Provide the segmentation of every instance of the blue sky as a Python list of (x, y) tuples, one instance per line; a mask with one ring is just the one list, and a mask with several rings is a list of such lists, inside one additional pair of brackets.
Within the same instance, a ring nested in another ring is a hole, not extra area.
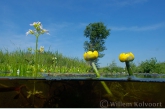
[(159, 62), (165, 62), (165, 5), (165, 0), (0, 0), (0, 11), (1, 15), (0, 20), (0, 43), (0, 50), (8, 49), (10, 52), (19, 48), (25, 50), (29, 47), (35, 47), (35, 36), (30, 35), (26, 36), (26, 32), (30, 29), (34, 29), (29, 24), (39, 21), (43, 24), (43, 28), (49, 30), (50, 35), (45, 34), (40, 36), (39, 41), (39, 46), (44, 46), (46, 51), (50, 48), (51, 52), (57, 51), (57, 50), (65, 56), (72, 57), (77, 57), (83, 60), (83, 55), (84, 51), (83, 46), (84, 41), (89, 40), (85, 38), (84, 33), (85, 28), (89, 23), (102, 22), (107, 26), (107, 28), (111, 29), (110, 34), (106, 40), (105, 43), (107, 50), (103, 52), (106, 55), (99, 61), (101, 66), (106, 66), (112, 62), (112, 60), (116, 62), (118, 66), (124, 66), (124, 63), (119, 62), (118, 57), (121, 52), (130, 52), (134, 53), (135, 57), (134, 62), (138, 65), (140, 62), (153, 57), (156, 57)]

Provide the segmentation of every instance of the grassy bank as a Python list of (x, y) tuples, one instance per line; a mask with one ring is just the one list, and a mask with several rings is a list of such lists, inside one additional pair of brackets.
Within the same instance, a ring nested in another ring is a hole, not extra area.
[[(42, 52), (38, 52), (38, 63), (39, 75), (41, 72), (50, 73), (86, 73), (91, 72), (91, 67), (82, 59), (67, 57), (57, 51), (53, 52), (49, 51), (46, 51)], [(20, 76), (33, 77), (32, 75), (35, 70), (35, 54), (31, 51), (33, 50), (16, 50), (12, 52), (6, 51), (8, 50), (4, 51), (0, 50), (0, 76)], [(156, 58), (152, 58), (149, 60), (145, 60), (138, 64), (140, 65), (136, 65), (133, 63), (131, 63), (132, 69), (134, 73), (154, 73), (165, 74), (165, 62), (157, 62)], [(117, 65), (113, 60), (112, 63), (109, 64), (109, 66), (101, 68), (99, 70), (100, 73), (112, 73), (114, 74), (120, 72), (127, 72), (124, 68), (117, 66)]]
[[(64, 56), (60, 53), (57, 51), (55, 52), (45, 51), (41, 53), (39, 51), (39, 59), (38, 64), (39, 72), (43, 72), (58, 73), (84, 73), (88, 72), (89, 67), (83, 59), (81, 60), (77, 58), (72, 58)], [(12, 52), (8, 52), (7, 49), (5, 52), (1, 50), (0, 53), (0, 75), (3, 76), (29, 76), (34, 72), (35, 68), (35, 54), (30, 51), (22, 50), (17, 50)]]

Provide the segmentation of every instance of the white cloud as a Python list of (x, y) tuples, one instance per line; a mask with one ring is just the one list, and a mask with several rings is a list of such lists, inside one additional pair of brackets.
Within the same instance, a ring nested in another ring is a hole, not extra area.
[(136, 26), (128, 27), (122, 26), (124, 27), (117, 27), (113, 26), (112, 25), (111, 30), (118, 31), (143, 31), (154, 30), (164, 27), (165, 25), (164, 23), (158, 23), (160, 24), (156, 24), (148, 26), (141, 26), (143, 27)]

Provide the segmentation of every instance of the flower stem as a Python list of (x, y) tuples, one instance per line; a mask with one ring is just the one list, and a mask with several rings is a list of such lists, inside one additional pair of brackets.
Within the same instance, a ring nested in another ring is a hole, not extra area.
[(126, 64), (127, 70), (129, 74), (129, 76), (133, 76), (133, 73), (129, 62), (125, 62)]
[[(106, 91), (110, 96), (113, 96), (112, 92), (110, 90), (107, 85), (104, 81), (101, 81), (101, 83)], [(95, 71), (95, 72), (98, 78), (99, 76), (100, 78), (100, 75), (98, 71), (94, 62), (92, 62), (92, 66)]]
[(34, 78), (36, 78), (38, 71), (38, 40), (39, 34), (37, 34), (36, 37), (36, 43), (35, 56), (35, 67)]
[(95, 64), (96, 63), (92, 62), (92, 66), (95, 71), (97, 77), (100, 77), (100, 74), (99, 74)]
[[(33, 93), (35, 93), (35, 88), (36, 90), (35, 83), (36, 83), (35, 80), (37, 76), (38, 70), (38, 40), (39, 34), (37, 34), (36, 37), (36, 43), (35, 56), (35, 65), (34, 76), (33, 74), (34, 78), (34, 82), (33, 89)], [(33, 106), (34, 104), (34, 100), (35, 100), (33, 95)]]

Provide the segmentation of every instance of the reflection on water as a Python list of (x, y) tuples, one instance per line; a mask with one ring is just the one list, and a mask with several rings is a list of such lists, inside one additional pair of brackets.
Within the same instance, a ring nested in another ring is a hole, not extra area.
[[(113, 81), (105, 81), (109, 88), (112, 92), (114, 97), (110, 97), (106, 92), (98, 80), (78, 80), (42, 80), (43, 79), (37, 80), (32, 80), (28, 79), (21, 80), (15, 79), (11, 80), (7, 80), (3, 79), (5, 80), (0, 80), (0, 107), (16, 107), (14, 108), (21, 107), (57, 107), (89, 107), (87, 108), (94, 107), (149, 107), (165, 107), (165, 98), (164, 100), (165, 92), (165, 83), (161, 82), (139, 82)], [(35, 81), (35, 94), (32, 94), (34, 90), (34, 81)], [(29, 97), (29, 95), (31, 91), (31, 95)], [(149, 104), (146, 103), (151, 103)]]

